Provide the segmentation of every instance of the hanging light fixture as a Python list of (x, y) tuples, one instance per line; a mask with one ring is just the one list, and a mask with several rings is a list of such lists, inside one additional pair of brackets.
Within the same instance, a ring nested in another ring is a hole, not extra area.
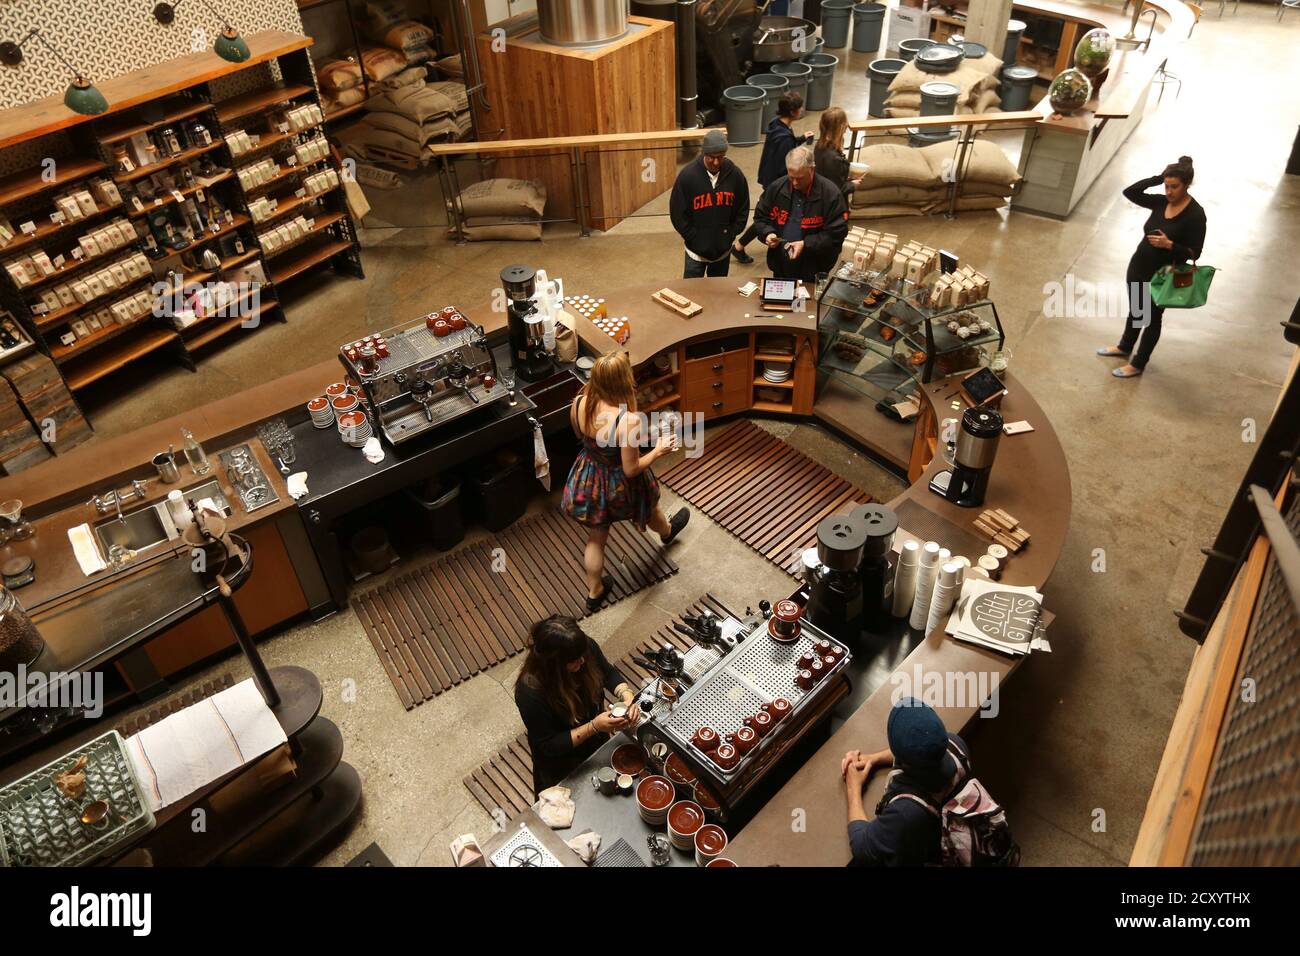
[[(207, 9), (222, 22), (223, 27), (213, 45), (214, 52), (222, 58), (230, 62), (239, 63), (250, 59), (251, 53), (246, 42), (227, 20), (205, 0), (200, 0)], [(153, 9), (154, 20), (163, 25), (170, 25), (175, 21), (176, 11), (184, 0), (176, 0), (175, 3), (159, 2)]]
[(64, 104), (74, 112), (84, 115), (97, 115), (108, 111), (108, 104), (102, 93), (87, 80), (82, 73), (70, 64), (55, 47), (42, 36), (38, 28), (34, 28), (19, 42), (6, 41), (0, 44), (0, 61), (9, 66), (16, 66), (22, 63), (24, 59), (22, 48), (29, 40), (35, 38), (55, 55), (74, 76), (73, 82), (69, 86), (64, 96)]

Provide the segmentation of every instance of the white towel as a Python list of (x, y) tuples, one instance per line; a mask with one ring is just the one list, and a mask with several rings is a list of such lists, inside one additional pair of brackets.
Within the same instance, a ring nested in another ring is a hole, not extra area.
[(308, 473), (304, 471), (295, 473), (289, 476), (287, 480), (287, 487), (291, 497), (295, 500), (299, 499), (308, 494), (307, 481)]
[(266, 704), (251, 678), (172, 715), (127, 739), (127, 749), (148, 803), (155, 812), (177, 801), (286, 742), (287, 738), (280, 724)]
[(540, 423), (534, 426), (535, 475), (546, 491), (551, 491), (551, 482), (549, 458), (545, 445), (543, 432)]
[(67, 534), (74, 550), (74, 554), (84, 575), (90, 576), (106, 569), (107, 565), (100, 555), (90, 528), (86, 522), (68, 530)]

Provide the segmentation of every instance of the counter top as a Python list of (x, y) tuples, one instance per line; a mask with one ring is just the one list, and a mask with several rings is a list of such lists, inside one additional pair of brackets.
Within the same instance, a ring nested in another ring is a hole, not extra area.
[[(846, 800), (838, 764), (847, 750), (877, 751), (886, 748), (886, 720), (898, 687), (892, 678), (881, 684), (732, 841), (727, 854), (740, 865), (839, 866), (849, 862)], [(1068, 468), (1059, 440), (1041, 407), (1013, 376), (1007, 375), (1002, 411), (1006, 421), (1027, 420), (1036, 430), (1000, 439), (985, 506), (1001, 508), (1018, 518), (1031, 536), (1030, 544), (1007, 561), (1001, 582), (1044, 589), (1063, 548), (1071, 511), (1071, 492)], [(987, 675), (988, 686), (1006, 679), (1023, 660), (956, 641), (939, 630), (922, 639), (892, 674), (912, 677), (918, 667), (922, 673)], [(902, 528), (943, 542), (945, 525), (972, 535), (971, 521), (981, 509), (963, 509), (928, 491), (929, 479), (945, 465), (939, 456), (926, 469), (917, 482), (887, 503), (899, 512)], [(949, 405), (956, 387), (945, 381), (922, 386), (937, 420), (956, 415)], [(936, 708), (949, 729), (958, 732), (977, 714), (978, 702)], [(864, 805), (873, 807), (884, 787), (885, 773), (876, 773), (865, 790)], [(806, 832), (793, 833), (789, 822), (797, 809), (806, 823)], [(931, 527), (920, 527), (922, 517)]]

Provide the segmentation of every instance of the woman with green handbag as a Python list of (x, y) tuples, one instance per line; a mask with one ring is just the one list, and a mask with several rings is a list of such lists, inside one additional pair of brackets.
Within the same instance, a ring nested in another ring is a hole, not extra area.
[[(1098, 349), (1097, 354), (1109, 357), (1131, 357), (1130, 363), (1112, 371), (1116, 378), (1131, 378), (1142, 374), (1159, 339), (1164, 308), (1156, 304), (1151, 295), (1151, 280), (1164, 266), (1175, 266), (1200, 257), (1206, 233), (1206, 216), (1203, 207), (1187, 192), (1195, 174), (1191, 157), (1183, 156), (1177, 162), (1166, 167), (1161, 175), (1142, 180), (1126, 188), (1123, 194), (1130, 201), (1151, 211), (1144, 227), (1144, 237), (1131, 258), (1126, 276), (1129, 293), (1130, 310), (1119, 344)], [(1150, 194), (1146, 190), (1163, 183), (1164, 195)]]

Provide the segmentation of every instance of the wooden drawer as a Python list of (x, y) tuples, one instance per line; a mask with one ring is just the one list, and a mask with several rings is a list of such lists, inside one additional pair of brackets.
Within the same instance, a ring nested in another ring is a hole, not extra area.
[(751, 384), (747, 381), (734, 384), (708, 381), (700, 383), (687, 384), (683, 393), (682, 408), (684, 412), (703, 412), (706, 418), (743, 411), (750, 407)]
[(689, 360), (684, 363), (683, 382), (688, 388), (693, 382), (724, 380), (750, 375), (751, 371), (750, 351), (746, 349), (724, 353), (706, 358)]

